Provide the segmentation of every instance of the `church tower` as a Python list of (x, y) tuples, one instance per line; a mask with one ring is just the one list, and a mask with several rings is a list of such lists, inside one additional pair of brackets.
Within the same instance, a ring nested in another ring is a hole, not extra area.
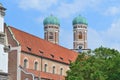
[(4, 22), (5, 10), (6, 10), (0, 2), (0, 33), (3, 32), (4, 32)]
[(43, 22), (44, 26), (44, 39), (51, 42), (55, 44), (59, 44), (59, 28), (60, 24), (58, 19), (56, 19), (58, 18), (52, 15), (51, 15), (47, 17), (46, 17)]
[(6, 10), (0, 2), (0, 72), (4, 72), (7, 73), (8, 71), (8, 53), (5, 53), (4, 50), (4, 46), (6, 43), (5, 44), (6, 41), (6, 37), (5, 39), (6, 35), (5, 37), (4, 26), (4, 22), (5, 10)]
[(80, 15), (74, 18), (72, 24), (73, 22), (73, 34), (74, 38), (73, 47), (75, 49), (79, 49), (79, 48), (83, 49), (87, 49), (87, 28), (88, 24), (86, 18), (85, 18)]

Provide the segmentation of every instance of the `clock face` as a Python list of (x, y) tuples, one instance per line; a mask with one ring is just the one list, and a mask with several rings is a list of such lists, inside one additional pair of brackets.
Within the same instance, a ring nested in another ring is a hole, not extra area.
[(78, 52), (81, 53), (82, 51), (82, 45), (78, 45)]
[(82, 49), (82, 45), (78, 45), (78, 49)]
[(82, 46), (79, 46), (79, 49), (82, 49)]

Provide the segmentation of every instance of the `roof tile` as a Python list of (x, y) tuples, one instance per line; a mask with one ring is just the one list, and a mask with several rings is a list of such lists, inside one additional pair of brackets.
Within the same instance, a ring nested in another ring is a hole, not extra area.
[[(39, 38), (35, 36), (25, 32), (12, 27), (9, 28), (12, 30), (12, 31), (17, 41), (20, 43), (22, 51), (24, 51), (35, 55), (40, 56), (54, 60), (69, 64), (71, 62), (69, 61), (74, 61), (76, 58), (78, 54), (77, 53), (73, 51), (63, 47), (57, 44), (54, 44), (50, 42), (43, 39)], [(51, 54), (54, 55), (54, 58), (51, 57)], [(64, 59), (62, 61), (60, 58), (60, 57)], [(40, 54), (41, 53), (43, 54)]]

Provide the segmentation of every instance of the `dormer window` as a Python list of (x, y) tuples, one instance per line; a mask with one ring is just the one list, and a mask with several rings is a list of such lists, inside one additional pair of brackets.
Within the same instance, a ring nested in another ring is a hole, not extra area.
[(43, 54), (44, 52), (40, 50), (39, 49), (40, 54)]
[(71, 62), (70, 58), (69, 60), (68, 60), (70, 64)]
[(30, 51), (31, 51), (31, 48), (29, 47), (26, 48)]
[(51, 57), (54, 58), (54, 55), (51, 54)]
[(64, 60), (62, 59), (64, 58), (60, 57), (61, 60)]

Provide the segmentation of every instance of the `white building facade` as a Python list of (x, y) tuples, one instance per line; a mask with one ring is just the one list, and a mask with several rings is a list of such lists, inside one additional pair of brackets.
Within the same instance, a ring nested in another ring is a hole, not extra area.
[(6, 44), (6, 36), (4, 32), (4, 22), (5, 10), (6, 10), (0, 2), (0, 72), (8, 73), (8, 53), (4, 52), (4, 47)]

